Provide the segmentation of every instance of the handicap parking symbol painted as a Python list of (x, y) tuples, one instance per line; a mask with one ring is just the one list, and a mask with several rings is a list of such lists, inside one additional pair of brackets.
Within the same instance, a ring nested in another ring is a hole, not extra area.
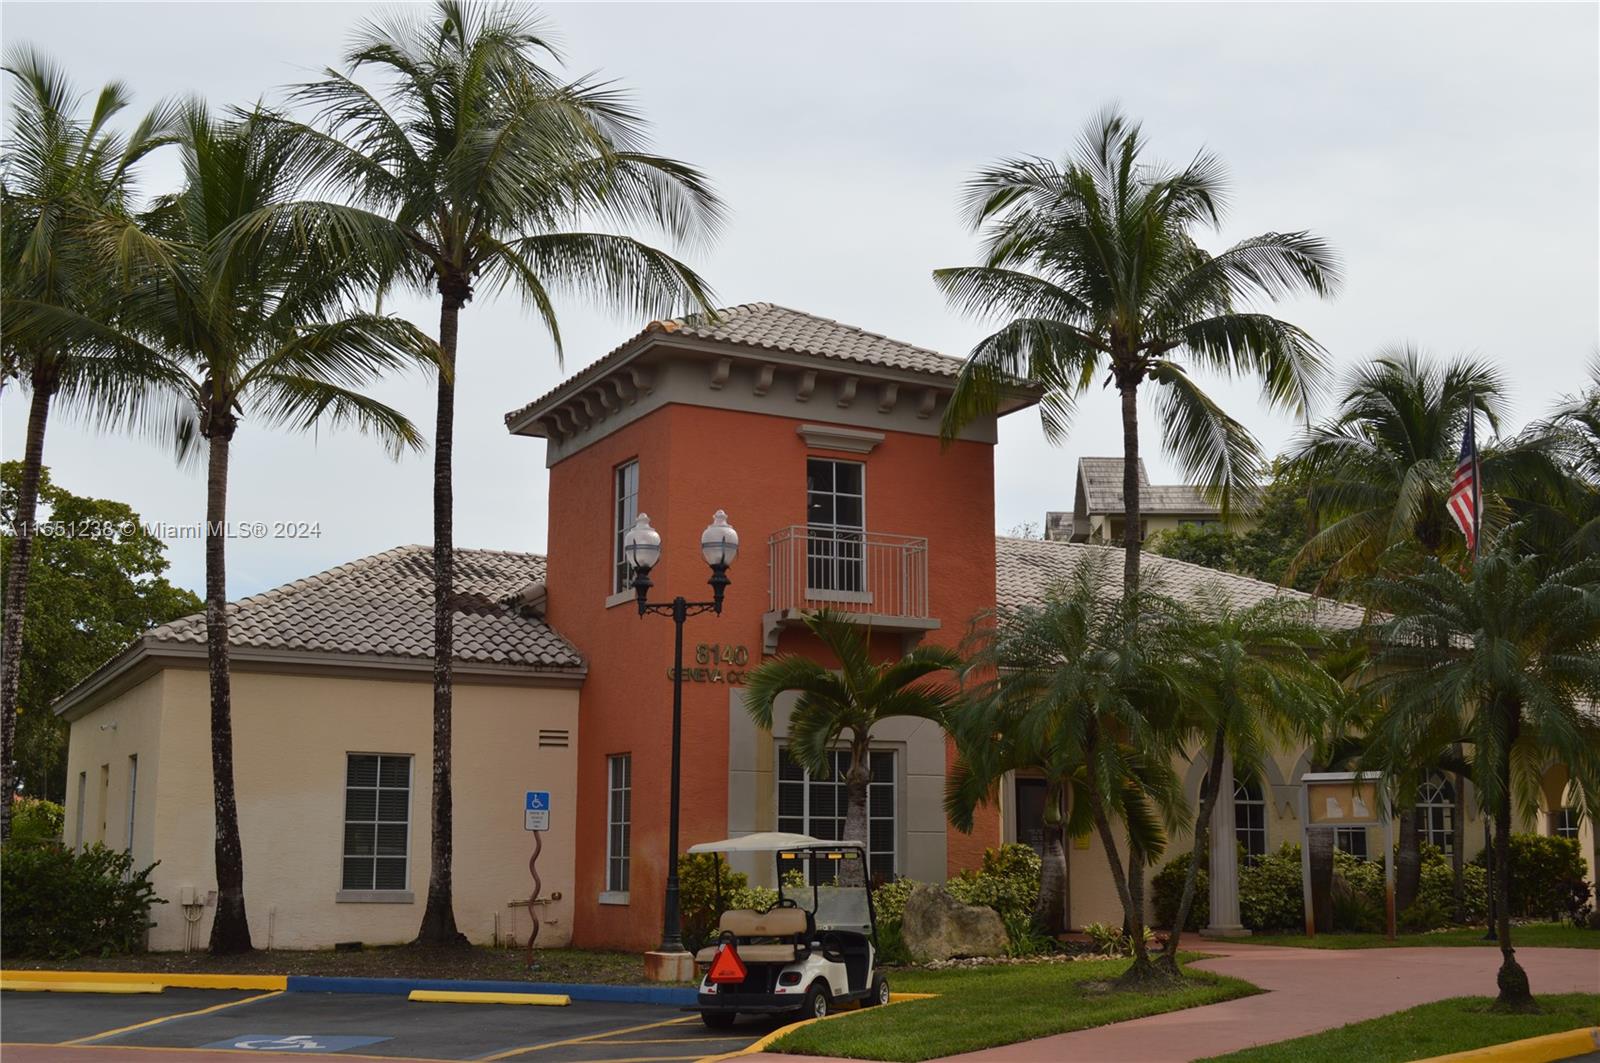
[(298, 1052), (335, 1052), (347, 1049), (372, 1045), (392, 1038), (386, 1037), (331, 1035), (303, 1035), (246, 1034), (202, 1046), (208, 1049), (225, 1049), (291, 1053)]

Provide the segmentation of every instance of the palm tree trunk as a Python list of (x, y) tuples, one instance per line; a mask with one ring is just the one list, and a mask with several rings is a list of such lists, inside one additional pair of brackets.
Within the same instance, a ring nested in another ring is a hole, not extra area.
[(42, 466), (42, 453), (51, 401), (56, 383), (35, 370), (32, 380), (32, 393), (23, 460), (14, 517), (14, 539), (6, 576), (3, 628), (0, 645), (0, 843), (10, 839), (12, 819), (12, 799), (16, 792), (16, 731), (18, 690), (27, 587)]
[(1142, 523), (1139, 472), (1139, 446), (1137, 400), (1137, 382), (1120, 384), (1124, 455), (1123, 484), (1124, 512), (1124, 594), (1131, 594), (1137, 588), (1139, 579), (1141, 543), (1139, 533)]
[(1102, 800), (1091, 786), (1090, 795), (1093, 822), (1105, 849), (1115, 888), (1124, 910), (1124, 927), (1129, 930), (1133, 952), (1133, 961), (1128, 970), (1116, 980), (1121, 985), (1135, 985), (1147, 982), (1155, 972), (1143, 939), (1143, 897), (1142, 882), (1135, 886), (1133, 876), (1143, 877), (1142, 863), (1131, 843), (1127, 873), (1125, 873), (1116, 845), (1114, 834)]
[(468, 944), (457, 928), (453, 911), (452, 855), (453, 851), (452, 736), (453, 678), (453, 497), (452, 482), (454, 387), (459, 315), (468, 291), (464, 282), (450, 283), (441, 277), (440, 347), (441, 363), (438, 379), (434, 467), (434, 601), (433, 738), (430, 877), (426, 906), (414, 944)]
[(234, 779), (226, 577), (227, 491), (232, 425), (215, 427), (209, 441), (205, 552), (206, 618), (210, 703), (215, 826), (214, 856), (218, 893), (209, 946), (211, 954), (222, 955), (250, 952), (253, 947), (245, 908), (243, 864)]
[(1178, 907), (1160, 962), (1173, 974), (1178, 973), (1177, 956), (1181, 934), (1186, 925), (1193, 904), (1199, 867), (1206, 854), (1209, 841), (1211, 818), (1215, 809), (1226, 748), (1226, 729), (1219, 726), (1214, 733), (1211, 748), (1209, 772), (1203, 783), (1197, 815), (1191, 857)]
[(1054, 938), (1067, 929), (1067, 877), (1064, 831), (1064, 818), (1061, 808), (1062, 788), (1058, 779), (1047, 780), (1042, 820), (1044, 850), (1041, 856), (1040, 887), (1032, 915), (1032, 922), (1037, 930)]
[(1509, 844), (1512, 826), (1510, 750), (1517, 738), (1520, 727), (1520, 705), (1507, 708), (1507, 736), (1504, 750), (1500, 753), (1496, 767), (1499, 779), (1500, 800), (1495, 811), (1494, 878), (1498, 943), (1502, 954), (1502, 964), (1497, 974), (1498, 996), (1494, 1005), (1497, 1009), (1521, 1011), (1536, 1010), (1527, 974), (1515, 958), (1511, 941)]
[(1408, 910), (1416, 900), (1420, 884), (1421, 860), (1419, 811), (1413, 807), (1401, 811), (1397, 818), (1397, 827), (1399, 834), (1396, 862), (1396, 908), (1400, 913)]
[(1318, 933), (1330, 933), (1334, 932), (1332, 910), (1332, 885), (1335, 845), (1335, 830), (1309, 830), (1306, 843), (1309, 848), (1312, 894), (1312, 911), (1313, 925)]
[[(1451, 858), (1453, 879), (1452, 892), (1453, 920), (1458, 923), (1465, 923), (1465, 820), (1466, 816), (1465, 789), (1465, 776), (1461, 771), (1453, 772), (1454, 792), (1454, 803), (1452, 811), (1452, 851)], [(1458, 744), (1456, 754), (1459, 761), (1462, 755)]]
[[(870, 736), (863, 736), (851, 742), (851, 764), (845, 778), (847, 805), (844, 832), (845, 839), (859, 841), (870, 850), (868, 805), (870, 774)], [(863, 861), (844, 861), (840, 875), (840, 883), (847, 885), (864, 885), (871, 881), (863, 851)]]

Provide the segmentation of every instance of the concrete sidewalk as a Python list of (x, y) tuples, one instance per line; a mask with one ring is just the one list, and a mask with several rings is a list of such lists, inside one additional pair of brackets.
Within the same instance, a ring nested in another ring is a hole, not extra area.
[[(1494, 995), (1500, 951), (1485, 947), (1389, 948), (1338, 950), (1315, 950), (1208, 941), (1194, 945), (1218, 956), (1193, 966), (1248, 981), (1266, 991), (1255, 996), (945, 1058), (970, 1063), (1056, 1063), (1073, 1060), (1100, 1063), (1181, 1063), (1313, 1033), (1449, 997)], [(1515, 955), (1528, 974), (1535, 993), (1600, 992), (1600, 951), (1550, 948), (1518, 948)], [(796, 1058), (760, 1054), (749, 1059), (773, 1061)], [(809, 1063), (827, 1063), (816, 1057), (807, 1057)]]

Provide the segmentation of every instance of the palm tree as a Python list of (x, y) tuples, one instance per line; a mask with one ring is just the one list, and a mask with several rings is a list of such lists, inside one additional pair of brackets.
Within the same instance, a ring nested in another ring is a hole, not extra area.
[(1428, 557), (1415, 573), (1381, 574), (1368, 582), (1368, 595), (1389, 618), (1377, 624), (1369, 683), (1382, 695), (1385, 711), (1372, 732), (1376, 746), (1399, 760), (1439, 733), (1469, 736), (1480, 799), (1495, 819), (1493, 887), (1503, 961), (1498, 976), (1498, 1006), (1519, 1009), (1533, 1007), (1527, 976), (1513, 956), (1509, 903), (1509, 844), (1514, 796), (1527, 805), (1536, 799), (1539, 771), (1552, 758), (1568, 765), (1575, 801), (1584, 816), (1600, 813), (1600, 725), (1589, 708), (1600, 695), (1600, 561), (1591, 558), (1554, 570), (1545, 559), (1520, 552), (1512, 530), (1484, 548), (1478, 561), (1465, 571)]
[(1196, 229), (1218, 226), (1226, 188), (1222, 163), (1205, 151), (1177, 171), (1146, 161), (1139, 127), (1113, 109), (1098, 114), (1063, 165), (1038, 157), (1008, 159), (980, 172), (967, 186), (965, 217), (984, 239), (983, 264), (935, 271), (933, 278), (957, 309), (1007, 322), (972, 348), (942, 424), (948, 438), (974, 417), (993, 412), (1006, 381), (1027, 376), (1046, 388), (1041, 408), (1045, 431), (1054, 440), (1065, 436), (1079, 396), (1102, 378), (1120, 392), (1123, 435), (1124, 589), (1131, 594), (1138, 583), (1141, 519), (1138, 398), (1143, 381), (1160, 385), (1156, 410), (1164, 447), (1186, 472), (1217, 493), (1225, 511), (1253, 491), (1262, 460), (1249, 430), (1224, 412), (1190, 375), (1192, 368), (1260, 376), (1268, 400), (1305, 414), (1323, 372), (1324, 351), (1303, 329), (1245, 306), (1252, 297), (1272, 299), (1302, 290), (1328, 296), (1340, 276), (1333, 252), (1321, 239), (1305, 232), (1263, 233), (1212, 255), (1197, 244)]
[(1192, 905), (1198, 870), (1208, 850), (1211, 817), (1216, 806), (1225, 756), (1232, 754), (1237, 771), (1253, 777), (1266, 758), (1270, 739), (1294, 737), (1313, 741), (1325, 732), (1338, 686), (1307, 652), (1325, 644), (1323, 635), (1310, 620), (1308, 607), (1299, 600), (1276, 596), (1250, 606), (1237, 606), (1217, 587), (1202, 588), (1183, 639), (1185, 649), (1179, 666), (1189, 673), (1186, 683), (1185, 726), (1201, 742), (1209, 760), (1209, 770), (1202, 783), (1194, 829), (1192, 854), (1176, 915), (1160, 961), (1176, 975), (1179, 942)]
[(139, 221), (105, 225), (106, 246), (115, 248), (131, 279), (123, 327), (151, 347), (168, 352), (188, 368), (173, 407), (179, 453), (194, 453), (204, 439), (206, 469), (205, 599), (216, 833), (215, 852), (219, 896), (209, 944), (213, 954), (247, 951), (252, 948), (243, 895), (243, 865), (234, 788), (226, 576), (227, 494), (231, 447), (236, 431), (245, 420), (300, 429), (323, 423), (352, 425), (377, 437), (395, 453), (423, 445), (419, 433), (404, 416), (361, 391), (383, 375), (436, 358), (433, 341), (400, 318), (348, 310), (350, 302), (372, 278), (361, 259), (315, 233), (261, 220), (293, 197), (314, 165), (297, 135), (274, 116), (257, 110), (219, 119), (198, 101), (185, 106), (178, 122), (185, 183), (181, 192), (162, 199)]
[(870, 628), (850, 620), (847, 615), (825, 609), (805, 617), (808, 630), (840, 664), (835, 671), (804, 655), (786, 654), (765, 662), (746, 675), (745, 706), (756, 725), (771, 732), (776, 700), (785, 693), (797, 693), (789, 723), (789, 751), (792, 758), (815, 777), (831, 776), (829, 754), (847, 731), (850, 766), (845, 775), (846, 807), (844, 838), (868, 844), (869, 754), (874, 727), (892, 717), (913, 717), (944, 725), (946, 717), (959, 698), (959, 689), (947, 683), (928, 682), (929, 676), (960, 670), (963, 659), (949, 648), (920, 645), (897, 659), (884, 662), (872, 661)]
[[(1002, 612), (968, 667), (989, 676), (951, 723), (962, 759), (947, 792), (947, 810), (957, 826), (970, 825), (972, 807), (987, 796), (1003, 771), (1025, 766), (1038, 768), (1059, 791), (1072, 794), (1069, 833), (1093, 829), (1101, 839), (1134, 949), (1134, 962), (1124, 978), (1134, 984), (1154, 973), (1144, 939), (1144, 866), (1164, 851), (1166, 830), (1186, 814), (1180, 783), (1170, 764), (1176, 720), (1170, 707), (1183, 701), (1179, 611), (1171, 600), (1147, 587), (1120, 594), (1103, 554), (1082, 560), (1043, 605)], [(1120, 820), (1129, 839), (1126, 869), (1118, 849), (1112, 820)]]
[[(295, 214), (336, 229), (386, 266), (390, 280), (440, 295), (440, 365), (434, 445), (434, 712), (432, 845), (429, 891), (418, 943), (465, 943), (455, 924), (452, 897), (451, 711), (453, 696), (453, 427), (459, 315), (476, 291), (515, 290), (536, 313), (561, 355), (554, 295), (564, 290), (643, 317), (668, 316), (683, 306), (710, 310), (710, 288), (693, 270), (667, 253), (613, 229), (652, 228), (679, 242), (708, 236), (720, 222), (721, 205), (698, 169), (646, 151), (646, 125), (625, 94), (605, 81), (562, 81), (540, 62), (559, 59), (543, 23), (521, 7), (435, 0), (428, 15), (399, 11), (364, 25), (345, 54), (346, 67), (300, 88), (297, 99), (318, 108), (317, 129), (301, 127), (331, 158), (336, 191), (353, 201), (298, 205)], [(383, 79), (375, 88), (356, 79), (369, 72)]]
[(1548, 417), (1527, 427), (1518, 440), (1523, 447), (1548, 453), (1553, 459), (1552, 473), (1510, 502), (1513, 512), (1526, 526), (1525, 533), (1537, 542), (1538, 550), (1560, 563), (1600, 553), (1600, 355), (1590, 362), (1588, 386), (1579, 394), (1561, 402)]
[[(102, 88), (85, 115), (83, 101), (60, 69), (29, 47), (9, 51), (3, 66), (15, 89), (0, 186), (0, 242), (4, 246), (3, 287), (6, 310), (0, 330), (5, 366), (0, 385), (14, 375), (31, 393), (15, 519), (15, 544), (6, 570), (0, 660), (0, 842), (9, 837), (15, 778), (15, 734), (21, 646), (45, 437), (52, 406), (58, 398), (88, 414), (125, 414), (136, 409), (141, 382), (150, 368), (106, 349), (59, 319), (67, 314), (92, 316), (106, 310), (107, 269), (89, 247), (85, 229), (99, 212), (123, 210), (131, 197), (134, 167), (145, 155), (166, 142), (167, 112), (157, 108), (123, 134), (109, 124), (129, 103), (126, 87), (113, 81)], [(41, 319), (43, 309), (54, 311), (54, 322)]]

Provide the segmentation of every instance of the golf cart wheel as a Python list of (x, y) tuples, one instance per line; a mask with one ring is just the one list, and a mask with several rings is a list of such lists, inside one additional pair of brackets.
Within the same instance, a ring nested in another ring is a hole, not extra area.
[(890, 1002), (891, 994), (889, 983), (883, 976), (879, 975), (873, 981), (869, 996), (865, 1002), (865, 1006), (870, 1007), (886, 1004)]
[(818, 982), (813, 984), (806, 994), (801, 1010), (803, 1018), (809, 1019), (826, 1017), (830, 1013), (831, 1005), (829, 995), (824, 983)]
[(736, 1020), (736, 1013), (721, 1011), (701, 1011), (702, 1022), (707, 1028), (720, 1030), (732, 1028)]

